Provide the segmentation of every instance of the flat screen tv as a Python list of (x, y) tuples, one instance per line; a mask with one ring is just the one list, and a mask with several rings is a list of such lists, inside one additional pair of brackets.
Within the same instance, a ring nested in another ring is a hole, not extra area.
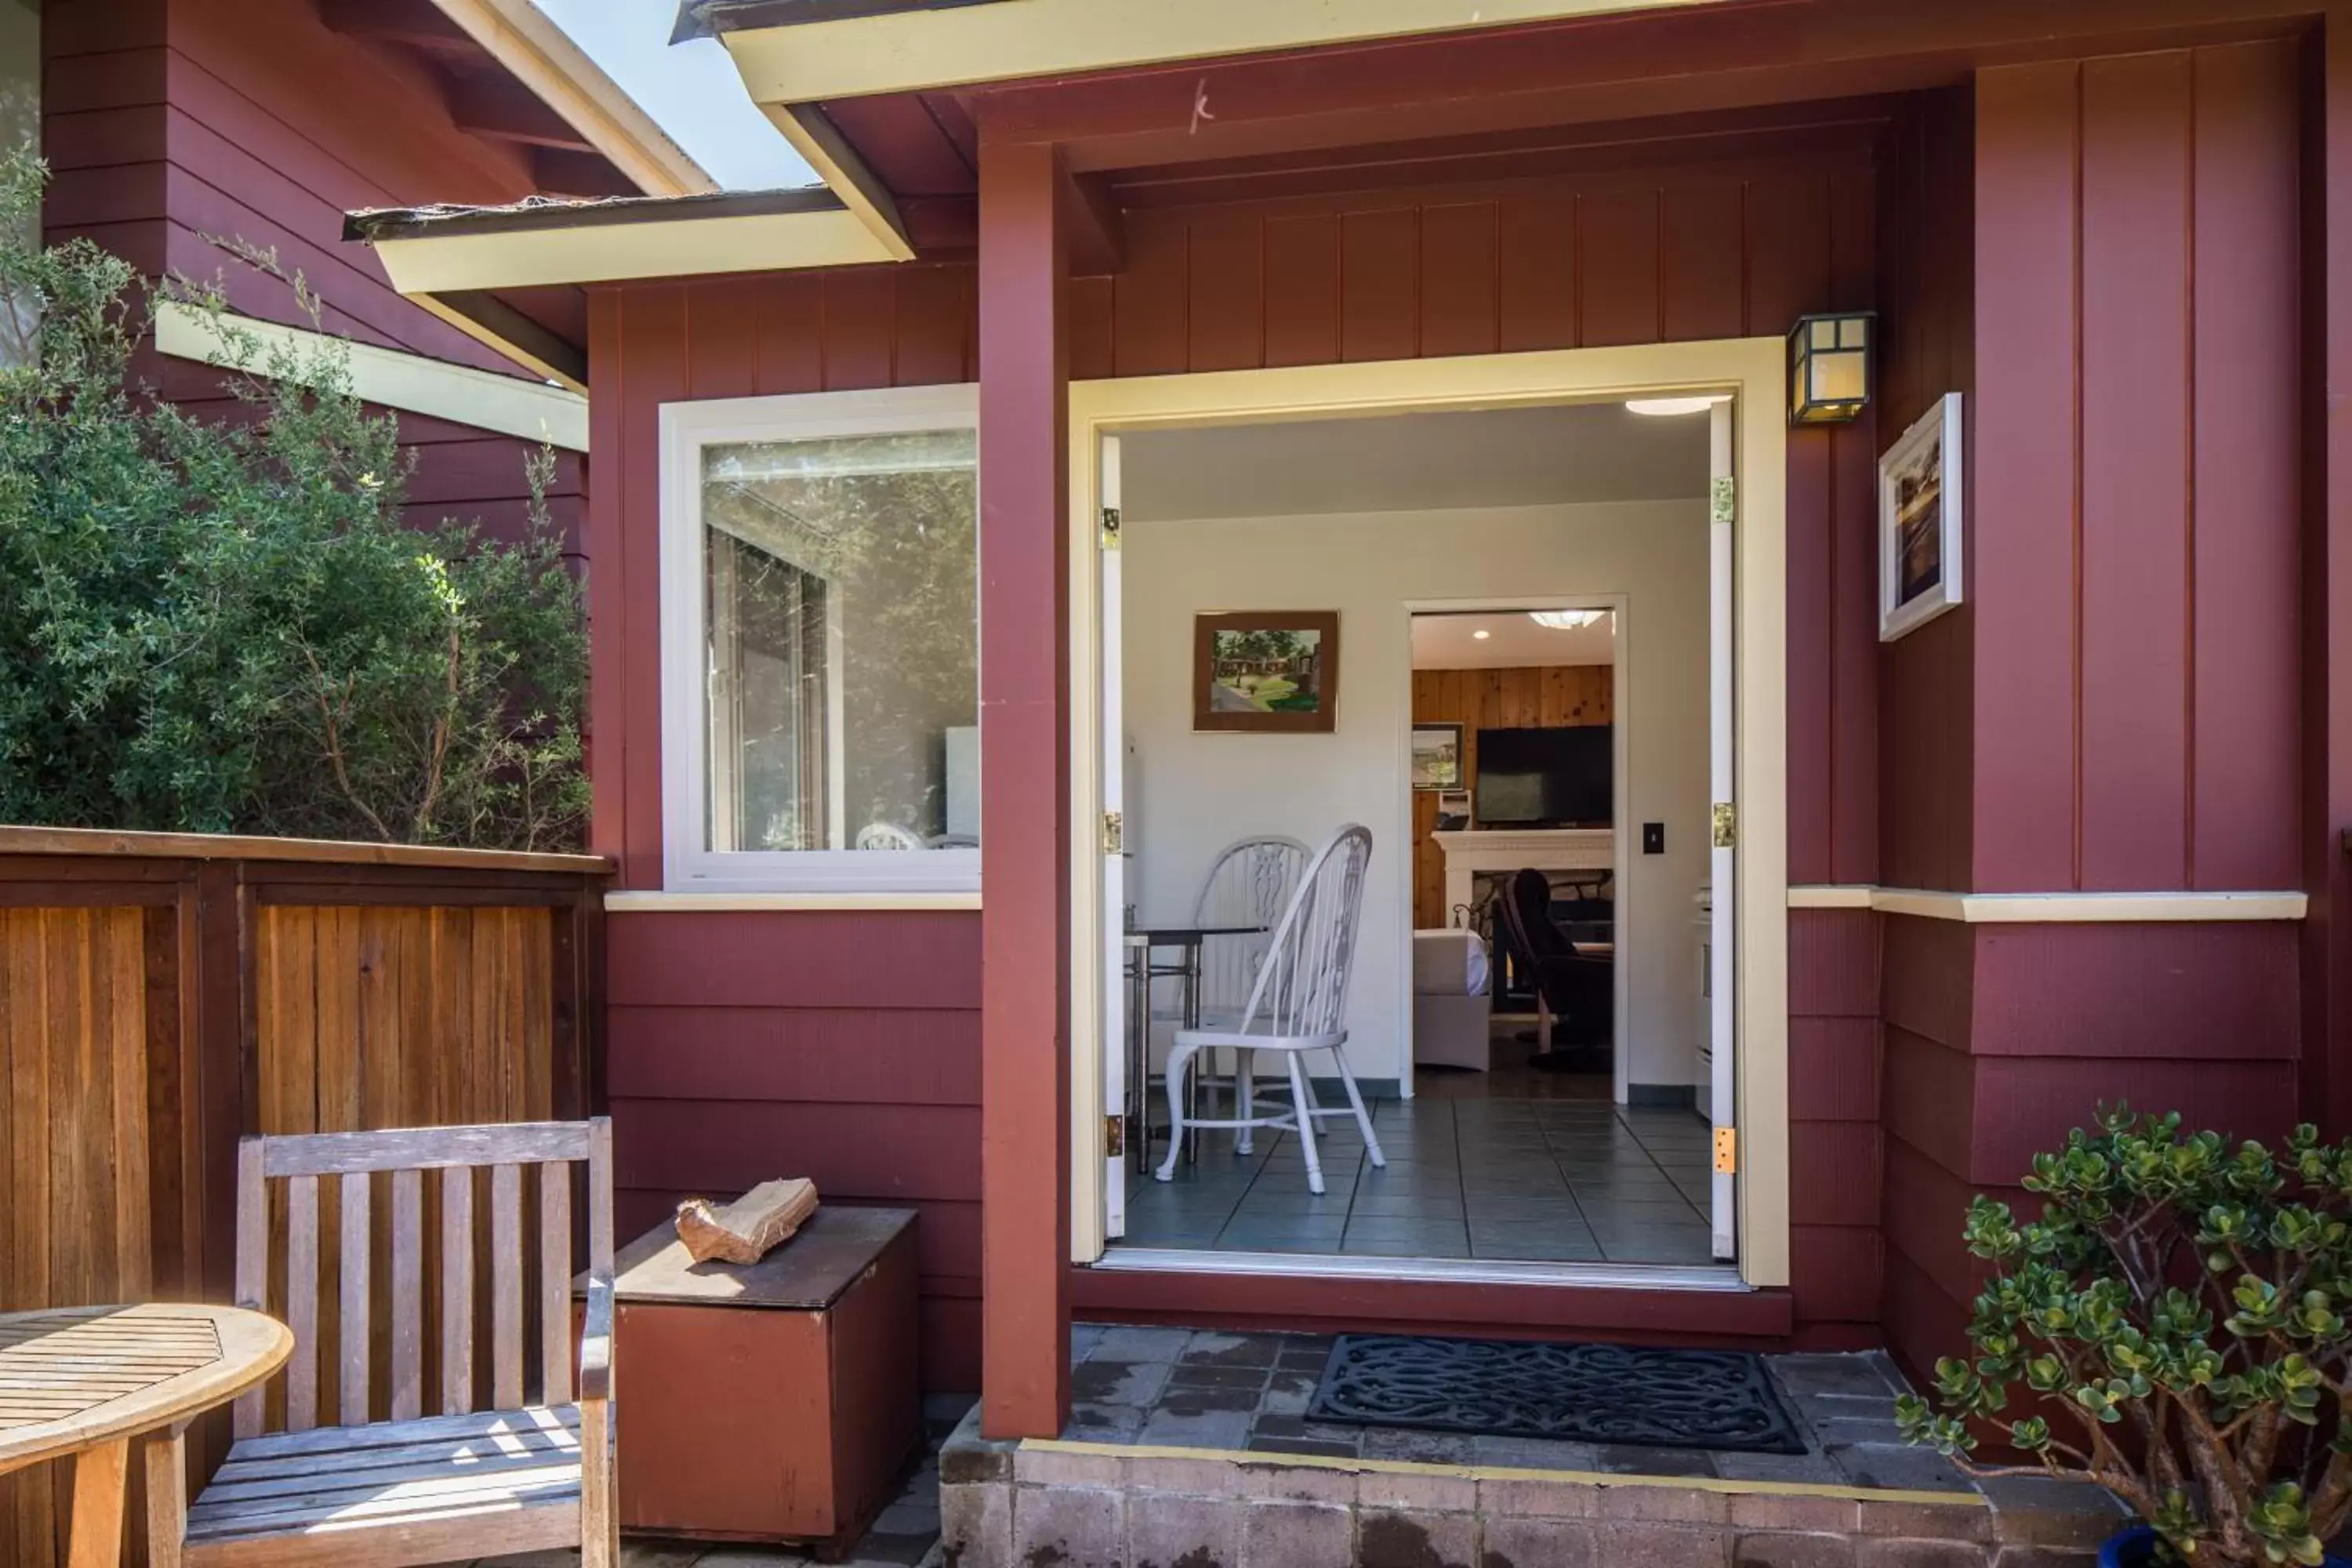
[(1481, 728), (1476, 733), (1475, 818), (1481, 826), (1606, 826), (1613, 825), (1613, 751), (1612, 725), (1591, 725), (1566, 728)]

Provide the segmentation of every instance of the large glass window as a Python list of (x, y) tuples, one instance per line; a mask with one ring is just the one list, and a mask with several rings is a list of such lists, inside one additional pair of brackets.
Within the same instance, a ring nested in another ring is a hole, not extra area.
[(665, 606), (690, 610), (692, 627), (665, 626), (671, 786), (688, 791), (689, 819), (672, 805), (668, 860), (673, 886), (758, 885), (796, 890), (976, 887), (979, 840), (976, 444), (969, 388), (673, 405), (669, 448), (673, 515), (667, 520)]

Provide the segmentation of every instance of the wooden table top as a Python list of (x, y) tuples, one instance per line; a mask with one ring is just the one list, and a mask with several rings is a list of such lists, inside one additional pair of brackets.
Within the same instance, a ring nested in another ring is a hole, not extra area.
[(269, 1375), (286, 1362), (294, 1345), (291, 1331), (265, 1314), (232, 1308), (194, 1304), (153, 1303), (47, 1310), (0, 1316), (0, 1473), (166, 1426), (222, 1404)]

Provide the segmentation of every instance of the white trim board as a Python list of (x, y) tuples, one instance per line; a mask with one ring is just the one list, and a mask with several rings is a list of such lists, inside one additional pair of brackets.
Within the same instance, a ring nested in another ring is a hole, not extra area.
[(491, 232), (428, 233), (374, 240), (373, 247), (396, 291), (410, 295), (545, 285), (864, 265), (900, 259), (877, 239), (857, 213), (845, 209), (676, 218)]
[[(339, 347), (347, 353), (352, 392), (364, 401), (584, 453), (589, 446), (588, 399), (578, 392), (445, 362), (420, 354), (339, 339), (329, 334), (232, 313), (233, 330), (250, 335), (257, 356), (283, 347), (306, 355)], [(158, 307), (155, 332), (158, 350), (166, 355), (260, 374), (266, 365), (248, 362), (204, 311), (173, 300)]]
[(780, 911), (848, 912), (905, 910), (978, 911), (982, 908), (981, 892), (748, 892), (706, 893), (652, 890), (614, 890), (604, 894), (604, 910), (614, 913)]
[(1866, 885), (1806, 885), (1788, 889), (1788, 906), (1792, 909), (1854, 909), (1974, 924), (2094, 923), (2189, 923), (2301, 921), (2307, 915), (2308, 895), (2299, 890), (1981, 893), (1883, 888)]

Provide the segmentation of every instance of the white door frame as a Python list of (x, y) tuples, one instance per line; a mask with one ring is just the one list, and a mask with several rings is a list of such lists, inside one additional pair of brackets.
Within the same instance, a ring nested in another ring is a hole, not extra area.
[[(1738, 489), (1737, 758), (1738, 803), (1736, 1074), (1740, 1169), (1737, 1188), (1740, 1279), (1753, 1288), (1784, 1287), (1790, 1280), (1787, 962), (1786, 346), (1779, 337), (1076, 382), (1068, 389), (1071, 669), (1097, 669), (1100, 636), (1093, 561), (1099, 523), (1099, 436), (1120, 429), (1256, 423), (1437, 409), (1474, 409), (1709, 392), (1734, 394)], [(1072, 1258), (1095, 1263), (1105, 1251), (1101, 1037), (1103, 964), (1070, 965)], [(1069, 682), (1072, 837), (1072, 938), (1084, 945), (1101, 940), (1101, 717), (1096, 679)]]
[[(1408, 649), (1412, 620), (1415, 616), (1562, 609), (1602, 609), (1612, 614), (1612, 785), (1615, 820), (1612, 831), (1612, 884), (1618, 931), (1630, 930), (1631, 869), (1628, 828), (1631, 782), (1628, 713), (1630, 595), (1621, 593), (1529, 595), (1409, 601), (1402, 607)], [(1412, 1098), (1414, 1075), (1412, 921), (1406, 919), (1395, 961), (1400, 990), (1401, 1055), (1398, 1066), (1401, 1096)], [(1612, 1100), (1624, 1104), (1629, 1079), (1625, 1032), (1631, 998), (1630, 965), (1622, 962), (1612, 964)], [(1414, 723), (1409, 689), (1399, 733), (1401, 803), (1389, 842), (1409, 847), (1412, 840), (1412, 739)], [(1412, 909), (1413, 868), (1410, 854), (1391, 857), (1401, 864), (1402, 897), (1408, 910)], [(1408, 666), (1408, 689), (1414, 671)]]

